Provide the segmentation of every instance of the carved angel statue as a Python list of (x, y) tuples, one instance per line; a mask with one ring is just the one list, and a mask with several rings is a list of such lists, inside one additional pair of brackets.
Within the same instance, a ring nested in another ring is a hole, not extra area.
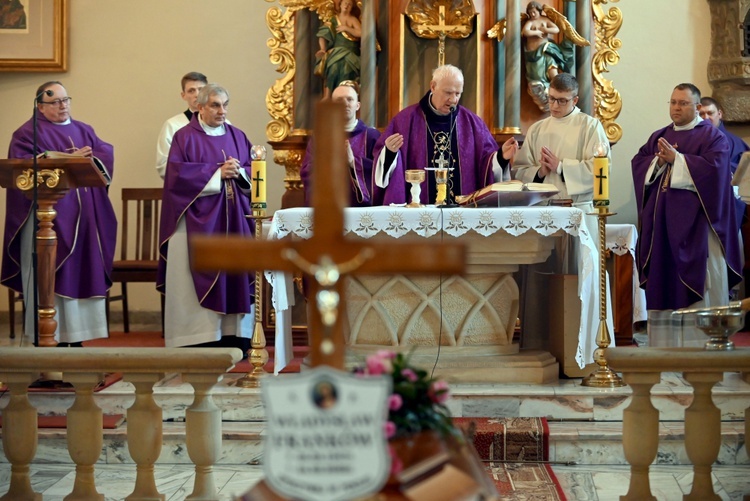
[[(589, 46), (590, 42), (582, 38), (562, 14), (549, 5), (542, 5), (536, 1), (532, 1), (527, 5), (526, 13), (521, 15), (522, 33), (524, 40), (524, 57), (528, 92), (539, 108), (545, 112), (549, 112), (548, 97), (548, 89), (551, 79), (559, 73), (571, 73), (574, 60), (574, 45), (581, 46)], [(490, 38), (496, 38), (501, 42), (504, 36), (506, 22), (503, 18), (491, 28), (487, 33)], [(549, 37), (563, 32), (563, 40), (558, 44)]]

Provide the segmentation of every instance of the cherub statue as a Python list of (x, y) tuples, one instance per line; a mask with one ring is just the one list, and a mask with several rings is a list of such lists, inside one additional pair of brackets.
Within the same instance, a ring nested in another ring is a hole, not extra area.
[[(581, 37), (562, 14), (549, 5), (542, 5), (536, 1), (532, 1), (527, 5), (526, 12), (521, 15), (522, 35), (524, 39), (524, 57), (528, 92), (539, 108), (545, 112), (549, 111), (547, 92), (551, 79), (559, 73), (571, 73), (574, 56), (574, 45), (583, 46), (589, 46), (589, 42)], [(506, 22), (503, 18), (487, 32), (488, 36), (502, 42)], [(549, 37), (563, 32), (563, 40), (558, 44)]]

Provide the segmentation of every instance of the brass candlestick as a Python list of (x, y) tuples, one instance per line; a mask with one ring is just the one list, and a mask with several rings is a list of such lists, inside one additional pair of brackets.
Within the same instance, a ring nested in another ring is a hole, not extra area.
[[(253, 333), (251, 340), (251, 348), (248, 352), (248, 359), (253, 367), (253, 370), (237, 380), (235, 384), (240, 387), (247, 388), (255, 388), (260, 386), (261, 379), (267, 374), (263, 368), (269, 359), (269, 355), (266, 349), (266, 340), (264, 330), (262, 325), (263, 281), (262, 270), (256, 270), (255, 275), (255, 321)], [(253, 216), (246, 216), (255, 221), (255, 238), (258, 239), (262, 238), (262, 225), (264, 219), (270, 219), (272, 216), (266, 216), (266, 208), (256, 209), (253, 203)]]
[(594, 360), (598, 367), (593, 373), (583, 379), (581, 384), (585, 386), (603, 388), (610, 388), (626, 386), (621, 377), (610, 368), (604, 354), (604, 350), (612, 343), (606, 320), (607, 289), (606, 284), (606, 218), (617, 213), (610, 213), (608, 209), (609, 200), (595, 200), (594, 203), (598, 212), (591, 214), (598, 216), (599, 248), (599, 290), (600, 294), (599, 303), (600, 320), (596, 340), (598, 348), (594, 352)]

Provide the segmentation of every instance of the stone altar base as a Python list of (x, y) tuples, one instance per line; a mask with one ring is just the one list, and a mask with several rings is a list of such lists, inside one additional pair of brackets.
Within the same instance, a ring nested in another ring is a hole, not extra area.
[[(556, 359), (547, 351), (529, 350), (519, 351), (517, 344), (506, 346), (491, 345), (485, 346), (465, 346), (419, 347), (411, 356), (412, 364), (429, 372), (435, 367), (434, 376), (446, 380), (451, 383), (479, 383), (490, 384), (498, 382), (509, 383), (526, 383), (539, 384), (552, 383), (558, 381), (559, 365)], [(408, 353), (414, 347), (398, 347), (367, 345), (348, 346), (347, 353), (347, 368), (363, 364), (366, 356), (380, 349), (386, 349)]]

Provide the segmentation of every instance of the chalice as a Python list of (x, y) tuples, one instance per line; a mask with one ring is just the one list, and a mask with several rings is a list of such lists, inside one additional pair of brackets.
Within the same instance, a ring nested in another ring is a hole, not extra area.
[(420, 202), (421, 188), (421, 184), (425, 179), (425, 171), (420, 169), (409, 169), (405, 171), (405, 178), (406, 182), (410, 183), (411, 187), (410, 191), (412, 199), (411, 203), (407, 204), (406, 207), (411, 208), (418, 208), (423, 207)]
[(436, 185), (437, 191), (435, 205), (440, 206), (445, 204), (446, 199), (447, 195), (447, 191), (448, 173), (449, 169), (445, 168), (435, 168), (435, 175)]

